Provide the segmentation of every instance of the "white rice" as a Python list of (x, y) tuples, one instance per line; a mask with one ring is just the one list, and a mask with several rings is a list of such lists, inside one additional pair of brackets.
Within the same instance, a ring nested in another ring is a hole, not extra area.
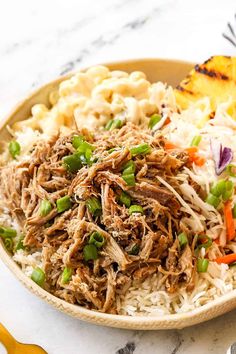
[(161, 316), (166, 314), (183, 313), (193, 310), (231, 291), (236, 288), (236, 270), (233, 266), (230, 270), (226, 264), (219, 265), (214, 262), (210, 262), (207, 273), (199, 274), (194, 290), (192, 292), (188, 292), (183, 288), (173, 294), (168, 294), (165, 290), (163, 283), (163, 276), (160, 274), (155, 274), (147, 278), (143, 282), (137, 281), (133, 281), (133, 283), (125, 295), (119, 295), (117, 299), (117, 306), (119, 314), (134, 316), (140, 316), (144, 315), (149, 316)]
[[(228, 107), (232, 104), (231, 100), (222, 104), (217, 108), (215, 118), (209, 122), (208, 117), (211, 110), (209, 99), (205, 98), (195, 103), (187, 110), (178, 114), (173, 89), (161, 83), (149, 84), (142, 73), (133, 73), (129, 75), (121, 72), (110, 72), (105, 67), (90, 68), (86, 74), (79, 74), (61, 84), (59, 91), (55, 93), (56, 100), (50, 99), (53, 106), (50, 111), (45, 105), (37, 105), (32, 108), (32, 119), (15, 124), (15, 128), (20, 130), (14, 132), (15, 138), (21, 145), (22, 153), (18, 160), (27, 159), (29, 151), (38, 139), (46, 138), (59, 127), (69, 127), (71, 122), (75, 120), (79, 126), (86, 124), (90, 127), (104, 125), (110, 118), (111, 114), (120, 118), (124, 116), (126, 120), (137, 124), (148, 122), (147, 117), (165, 105), (162, 111), (164, 117), (171, 116), (171, 122), (162, 129), (163, 135), (175, 144), (181, 147), (189, 146), (194, 135), (202, 135), (202, 140), (199, 146), (200, 152), (207, 160), (205, 166), (201, 167), (194, 166), (191, 170), (186, 168), (178, 177), (183, 183), (181, 188), (182, 196), (177, 196), (184, 211), (190, 216), (181, 221), (193, 229), (197, 226), (198, 230), (207, 230), (209, 236), (213, 239), (225, 232), (221, 216), (216, 210), (203, 202), (191, 188), (187, 182), (188, 175), (209, 193), (211, 184), (217, 180), (210, 149), (209, 139), (213, 137), (232, 149), (234, 153), (234, 162), (236, 162), (236, 141), (235, 137), (236, 123), (227, 113)], [(225, 263), (220, 265), (210, 261), (207, 273), (197, 274), (196, 285), (193, 291), (188, 292), (183, 287), (173, 294), (167, 293), (163, 284), (166, 277), (159, 273), (148, 277), (143, 281), (133, 280), (131, 286), (126, 293), (117, 295), (117, 308), (119, 314), (134, 316), (148, 315), (153, 316), (187, 312), (206, 304), (236, 288), (236, 267), (229, 268)], [(12, 258), (19, 264), (26, 275), (30, 277), (34, 268), (42, 266), (41, 252), (34, 252), (30, 254), (25, 250), (18, 250)], [(0, 218), (0, 225), (12, 226), (16, 229), (19, 237), (20, 231), (17, 223), (10, 219), (7, 209), (3, 208)], [(111, 103), (106, 96), (111, 92), (113, 93)], [(159, 129), (163, 122), (161, 121), (154, 129)], [(7, 161), (8, 152), (2, 155)], [(97, 120), (98, 112), (101, 119)], [(38, 132), (39, 127), (42, 134)], [(232, 178), (233, 183), (236, 179)]]

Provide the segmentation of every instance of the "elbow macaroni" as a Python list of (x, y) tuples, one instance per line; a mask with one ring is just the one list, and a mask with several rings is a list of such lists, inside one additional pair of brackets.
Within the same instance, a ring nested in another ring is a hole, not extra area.
[(30, 127), (48, 135), (54, 134), (63, 127), (72, 128), (76, 127), (80, 128), (85, 126), (91, 128), (103, 126), (111, 119), (116, 118), (120, 118), (138, 124), (146, 123), (150, 115), (163, 108), (163, 101), (166, 108), (175, 111), (176, 107), (174, 95), (172, 89), (161, 83), (151, 84), (147, 79), (144, 73), (136, 71), (129, 74), (122, 71), (109, 71), (109, 69), (103, 66), (97, 66), (89, 69), (85, 72), (80, 72), (60, 84), (58, 90), (54, 90), (49, 97), (51, 108), (47, 108), (44, 104), (37, 104), (32, 107), (32, 116), (28, 119), (14, 124), (13, 129), (17, 130), (21, 130), (25, 127)]

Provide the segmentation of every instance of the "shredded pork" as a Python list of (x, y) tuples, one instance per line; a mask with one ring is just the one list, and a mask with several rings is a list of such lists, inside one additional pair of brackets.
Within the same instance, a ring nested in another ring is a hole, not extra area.
[[(47, 141), (38, 141), (33, 148), (29, 159), (22, 162), (13, 162), (1, 168), (1, 193), (13, 217), (17, 219), (24, 235), (24, 245), (29, 249), (42, 251), (42, 266), (46, 275), (46, 289), (69, 302), (105, 312), (116, 313), (116, 295), (126, 291), (130, 285), (130, 279), (143, 279), (155, 273), (164, 273), (167, 292), (174, 292), (180, 287), (191, 288), (196, 270), (195, 257), (190, 248), (194, 234), (188, 230), (189, 246), (182, 250), (177, 235), (186, 230), (180, 220), (188, 216), (188, 211), (181, 211), (181, 184), (175, 177), (183, 168), (189, 165), (188, 156), (184, 151), (178, 150), (165, 151), (164, 140), (161, 135), (128, 123), (119, 130), (108, 131), (104, 130), (89, 132), (85, 129), (65, 135), (61, 134), (54, 136)], [(82, 135), (95, 149), (93, 153), (95, 160), (92, 165), (86, 165), (74, 173), (68, 172), (62, 158), (75, 152), (72, 142), (73, 135)], [(90, 236), (95, 230), (105, 239), (105, 244), (99, 251), (99, 259), (87, 261), (84, 260), (83, 250)], [(129, 186), (122, 177), (123, 166), (132, 159), (136, 169), (136, 186)], [(119, 197), (122, 191), (128, 192), (133, 204), (143, 207), (144, 214), (136, 213), (130, 215), (128, 208), (119, 202)], [(101, 200), (102, 214), (94, 217), (85, 204), (89, 197), (95, 197)], [(59, 214), (57, 210), (56, 201), (66, 195), (70, 196), (72, 204), (70, 209)], [(132, 157), (130, 147), (147, 142), (151, 148), (151, 152)], [(46, 199), (51, 203), (52, 209), (47, 216), (40, 216), (40, 203)], [(68, 284), (63, 284), (61, 277), (64, 267), (72, 268), (72, 276)], [(136, 253), (131, 252), (135, 245)]]

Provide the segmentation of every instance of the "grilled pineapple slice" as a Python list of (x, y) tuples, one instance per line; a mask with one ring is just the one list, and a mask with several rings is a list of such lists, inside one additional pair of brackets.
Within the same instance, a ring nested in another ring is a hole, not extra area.
[(194, 69), (187, 76), (175, 89), (175, 94), (177, 103), (180, 109), (186, 109), (193, 103), (203, 98), (208, 97), (210, 101), (210, 109), (209, 118), (214, 116), (214, 113), (218, 104), (227, 101), (231, 98), (232, 100), (227, 112), (236, 120), (236, 57), (214, 56), (200, 65), (196, 65)]

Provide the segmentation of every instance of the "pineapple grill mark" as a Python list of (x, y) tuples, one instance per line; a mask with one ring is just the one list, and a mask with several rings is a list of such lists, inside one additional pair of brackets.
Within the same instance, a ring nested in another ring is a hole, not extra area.
[(195, 71), (202, 74), (206, 75), (212, 78), (215, 78), (221, 80), (229, 80), (229, 77), (221, 73), (216, 71), (217, 70), (208, 70), (206, 67), (197, 65), (195, 67)]
[(213, 111), (209, 114), (209, 118), (212, 119), (215, 117), (215, 111)]
[(176, 87), (177, 90), (181, 92), (185, 92), (191, 95), (194, 95), (194, 93), (190, 90), (184, 88), (183, 86), (179, 85)]

